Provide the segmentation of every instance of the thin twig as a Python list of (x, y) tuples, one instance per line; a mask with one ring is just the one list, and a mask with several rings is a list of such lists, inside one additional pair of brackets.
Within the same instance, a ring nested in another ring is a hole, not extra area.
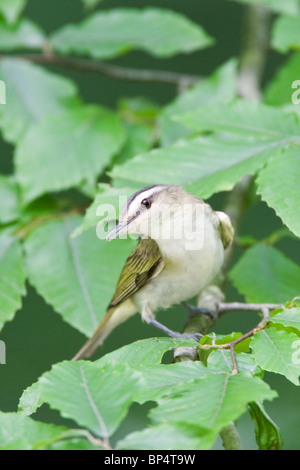
[[(238, 372), (237, 366), (234, 355), (234, 349), (236, 345), (248, 338), (253, 336), (257, 332), (263, 330), (269, 321), (269, 309), (268, 304), (255, 304), (251, 305), (260, 305), (260, 310), (262, 313), (262, 318), (256, 327), (250, 330), (246, 333), (242, 335), (234, 340), (230, 342), (221, 344), (217, 344), (214, 342), (211, 344), (200, 344), (199, 347), (206, 350), (211, 349), (230, 349), (232, 358), (234, 356), (233, 363), (233, 373)], [(278, 304), (269, 304), (270, 305), (274, 306), (274, 305), (278, 306)], [(254, 310), (258, 310), (256, 307), (253, 311)]]
[(229, 302), (225, 303), (220, 303), (218, 308), (219, 316), (227, 312), (238, 311), (261, 311), (266, 308), (270, 310), (278, 309), (279, 308), (283, 308), (283, 304), (271, 303), (252, 303), (232, 302)]
[(51, 52), (49, 53), (27, 53), (10, 56), (4, 54), (0, 55), (0, 60), (9, 57), (17, 58), (29, 61), (37, 64), (46, 65), (51, 65), (83, 71), (98, 73), (113, 79), (142, 82), (156, 82), (169, 84), (177, 86), (190, 86), (203, 79), (203, 77), (201, 76), (192, 75), (169, 71), (131, 68), (109, 64), (99, 61), (88, 59), (63, 56)]

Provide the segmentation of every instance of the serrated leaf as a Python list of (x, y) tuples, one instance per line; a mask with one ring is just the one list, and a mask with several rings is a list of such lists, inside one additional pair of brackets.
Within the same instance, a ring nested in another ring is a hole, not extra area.
[(178, 115), (189, 111), (199, 107), (204, 107), (212, 103), (218, 103), (222, 102), (229, 103), (236, 95), (236, 81), (237, 65), (235, 60), (230, 60), (215, 71), (211, 76), (200, 81), (181, 94), (171, 103), (164, 107), (159, 117), (161, 140), (163, 145), (170, 145), (175, 141), (190, 134), (190, 130), (181, 123), (177, 122), (174, 118)]
[[(93, 363), (99, 368), (108, 367), (113, 363), (122, 364), (129, 367), (138, 372), (144, 381), (144, 385), (141, 389), (139, 394), (141, 398), (143, 393), (150, 395), (152, 390), (145, 390), (146, 377), (153, 379), (153, 366), (160, 364), (164, 353), (178, 347), (195, 347), (195, 340), (164, 338), (147, 338), (149, 339), (139, 340), (131, 344), (124, 346), (105, 355)], [(29, 415), (35, 412), (43, 403), (41, 391), (40, 379), (25, 389), (19, 401), (18, 412), (23, 415)], [(190, 373), (184, 375), (185, 369), (181, 368), (186, 380), (191, 380), (195, 375), (194, 363), (191, 363), (191, 368)], [(173, 378), (162, 378), (161, 387), (169, 383)], [(152, 388), (158, 388), (159, 384), (156, 385), (156, 377), (152, 384)], [(196, 366), (196, 370), (199, 372), (199, 367)], [(148, 371), (148, 366), (151, 369)], [(179, 377), (184, 380), (182, 376)]]
[(176, 119), (197, 132), (207, 130), (224, 132), (236, 135), (241, 135), (258, 139), (262, 138), (273, 139), (276, 141), (284, 139), (290, 140), (294, 139), (299, 141), (300, 123), (298, 116), (293, 113), (287, 114), (283, 110), (265, 105), (257, 101), (238, 100), (228, 104), (216, 104), (208, 106), (204, 108), (197, 108), (187, 113), (177, 116)]
[(22, 299), (26, 292), (25, 285), (26, 276), (22, 249), (18, 239), (11, 234), (11, 230), (5, 229), (0, 230), (0, 329), (2, 328), (5, 322), (12, 320), (17, 310), (21, 307)]
[[(141, 431), (130, 433), (121, 440), (117, 442), (116, 447), (117, 449), (126, 450), (165, 450), (202, 450), (209, 449), (215, 437), (206, 429), (204, 429), (199, 426), (189, 425), (181, 423), (175, 423), (169, 424), (167, 423), (149, 427)], [(187, 455), (183, 457), (183, 461), (187, 463), (193, 463), (193, 456)]]
[(12, 51), (18, 49), (41, 49), (45, 40), (45, 36), (40, 27), (31, 21), (26, 19), (22, 19), (17, 23), (11, 25), (6, 24), (0, 20), (0, 51)]
[(240, 293), (243, 294), (248, 302), (277, 303), (283, 303), (292, 299), (299, 294), (300, 287), (300, 267), (294, 263), (274, 247), (265, 245), (256, 245), (245, 252), (229, 273), (229, 277)]
[(249, 404), (250, 414), (255, 424), (256, 440), (260, 450), (281, 450), (283, 446), (283, 443), (280, 431), (278, 427), (266, 412), (262, 404), (258, 402), (252, 402)]
[(160, 364), (164, 353), (172, 349), (183, 347), (195, 347), (195, 341), (191, 340), (164, 338), (150, 338), (152, 339), (141, 340), (125, 346), (104, 356), (95, 362), (99, 367), (115, 362), (125, 364), (140, 374), (143, 380), (143, 386), (137, 393), (135, 400), (139, 403), (143, 403), (147, 401), (153, 401), (161, 396), (174, 385), (180, 383), (193, 381), (193, 380), (209, 373), (219, 373), (215, 370), (212, 372), (205, 367), (201, 362), (189, 362), (169, 364)]
[(49, 72), (42, 68), (20, 59), (1, 59), (0, 68), (0, 79), (4, 81), (6, 86), (6, 106), (0, 106), (0, 126), (4, 139), (11, 143), (17, 143), (29, 128), (33, 124), (37, 122), (45, 116), (51, 114), (55, 114), (78, 104), (76, 87), (73, 82), (66, 78)]
[(41, 391), (39, 382), (35, 382), (24, 390), (20, 398), (18, 406), (18, 413), (24, 416), (28, 416), (34, 413), (43, 403), (41, 399)]
[(270, 326), (258, 332), (252, 337), (251, 346), (255, 360), (262, 369), (284, 375), (289, 380), (296, 385), (299, 385), (300, 366), (299, 362), (295, 356), (295, 348), (293, 348), (293, 344), (298, 341), (299, 343), (299, 337), (293, 332), (282, 329), (278, 329), (274, 326)]
[(277, 214), (292, 232), (300, 238), (300, 220), (297, 214), (300, 202), (299, 182), (300, 178), (299, 151), (299, 145), (286, 148), (282, 154), (272, 156), (265, 167), (260, 172), (257, 178), (258, 192), (266, 203), (275, 210)]
[(87, 361), (69, 362), (65, 361), (54, 366), (51, 371), (44, 374), (40, 380), (43, 399), (53, 408), (59, 410), (62, 416), (73, 420), (80, 425), (88, 429), (99, 437), (107, 438), (113, 434), (126, 415), (129, 407), (133, 400), (137, 390), (139, 378), (132, 370), (123, 365), (112, 363), (99, 369), (95, 364)]
[(275, 76), (271, 80), (267, 85), (264, 94), (264, 99), (267, 104), (275, 106), (289, 104), (292, 106), (294, 111), (297, 111), (297, 106), (293, 106), (291, 101), (292, 95), (296, 90), (292, 88), (293, 82), (298, 78), (298, 74), (300, 69), (300, 53), (294, 53), (286, 59), (276, 72)]
[(271, 390), (268, 385), (259, 379), (243, 372), (233, 375), (223, 373), (212, 375), (208, 375), (200, 379), (196, 379), (193, 383), (179, 385), (171, 389), (168, 395), (158, 400), (159, 405), (150, 412), (150, 417), (155, 423), (164, 422), (167, 416), (168, 422), (180, 422), (197, 425), (205, 428), (215, 433), (215, 437), (221, 429), (229, 424), (240, 416), (246, 409), (247, 403), (252, 401), (268, 399), (272, 399), (276, 396), (276, 392)]
[(131, 240), (119, 240), (111, 244), (97, 238), (95, 231), (88, 231), (76, 238), (71, 238), (71, 234), (82, 221), (81, 217), (72, 217), (45, 224), (31, 232), (25, 241), (26, 262), (30, 282), (44, 298), (55, 310), (63, 316), (64, 320), (87, 336), (92, 335), (105, 313), (114, 291), (117, 280), (126, 259), (135, 246), (135, 242)]
[(273, 153), (278, 151), (285, 143), (285, 139), (277, 141), (272, 140), (254, 141), (248, 142), (245, 146), (245, 140), (229, 139), (225, 140), (215, 137), (199, 137), (189, 140), (180, 140), (171, 146), (153, 150), (148, 153), (137, 156), (126, 162), (121, 166), (115, 165), (109, 174), (114, 178), (127, 180), (127, 186), (138, 183), (144, 186), (161, 183), (161, 175), (164, 175), (164, 184), (177, 184), (184, 185), (187, 190), (200, 197), (207, 198), (219, 191), (229, 190), (246, 174), (254, 174), (259, 170)]
[(142, 375), (144, 387), (136, 394), (136, 401), (141, 404), (148, 401), (156, 401), (167, 392), (168, 392), (175, 386), (182, 383), (192, 382), (195, 379), (206, 375), (210, 373), (219, 373), (219, 371), (212, 371), (208, 369), (199, 361), (194, 362), (190, 361), (172, 364), (149, 365), (145, 366), (141, 364), (134, 369)]
[(300, 307), (296, 307), (292, 308), (288, 308), (283, 310), (278, 313), (277, 313), (271, 317), (271, 322), (274, 323), (279, 323), (285, 327), (290, 327), (295, 329), (300, 330)]
[(16, 177), (21, 186), (24, 202), (29, 202), (44, 193), (67, 189), (87, 180), (95, 179), (108, 164), (112, 157), (121, 147), (125, 138), (125, 131), (118, 116), (97, 106), (90, 105), (45, 118), (39, 123), (31, 128), (19, 144), (16, 154)]
[(0, 450), (33, 450), (45, 448), (45, 445), (56, 440), (64, 439), (69, 434), (69, 429), (65, 427), (36, 421), (28, 417), (19, 415), (15, 413), (6, 413), (0, 412)]
[(27, 2), (27, 0), (1, 0), (0, 5), (0, 11), (7, 23), (14, 23), (17, 19), (21, 13), (25, 6)]
[(296, 16), (286, 16), (282, 15), (277, 18), (273, 26), (271, 44), (274, 49), (282, 53), (287, 53), (290, 49), (299, 50), (300, 48), (300, 15)]
[(150, 365), (160, 364), (163, 356), (168, 351), (180, 347), (195, 347), (195, 341), (190, 339), (158, 338), (147, 338), (149, 339), (138, 340), (133, 343), (117, 349), (97, 360), (95, 362), (99, 367), (105, 364), (109, 364), (111, 361), (125, 364), (131, 367), (135, 368), (136, 366), (143, 365), (145, 366)]
[(20, 213), (19, 206), (18, 187), (13, 177), (9, 175), (0, 175), (0, 201), (2, 202), (0, 206), (0, 223), (5, 224), (11, 222), (15, 220), (19, 217)]
[(201, 27), (178, 13), (174, 11), (152, 8), (139, 9), (127, 8), (121, 8), (108, 11), (103, 11), (93, 15), (78, 25), (67, 25), (52, 35), (52, 44), (55, 50), (64, 54), (68, 53), (85, 54), (100, 59), (107, 59), (119, 56), (133, 49), (143, 50), (157, 57), (168, 57), (181, 52), (191, 52), (211, 45), (213, 41), (211, 37), (207, 35)]

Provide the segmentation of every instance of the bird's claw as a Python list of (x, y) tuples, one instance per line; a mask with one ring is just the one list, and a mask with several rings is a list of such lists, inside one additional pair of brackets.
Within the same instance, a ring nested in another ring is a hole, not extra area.
[(216, 320), (218, 315), (217, 312), (203, 307), (196, 307), (186, 303), (187, 302), (182, 302), (183, 307), (186, 308), (191, 316), (200, 315), (207, 315), (211, 317), (213, 319), (211, 320)]
[(202, 334), (198, 333), (190, 334), (184, 333), (180, 335), (180, 338), (189, 339), (193, 339), (198, 342), (200, 341), (203, 336)]

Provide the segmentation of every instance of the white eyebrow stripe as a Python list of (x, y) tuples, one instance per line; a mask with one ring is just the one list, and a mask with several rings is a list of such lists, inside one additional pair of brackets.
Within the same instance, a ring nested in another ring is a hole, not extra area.
[(132, 196), (129, 199), (127, 203), (127, 207), (131, 206), (138, 201), (138, 204), (144, 199), (149, 197), (157, 193), (166, 188), (167, 188), (167, 185), (156, 185), (148, 187), (147, 187), (137, 192)]

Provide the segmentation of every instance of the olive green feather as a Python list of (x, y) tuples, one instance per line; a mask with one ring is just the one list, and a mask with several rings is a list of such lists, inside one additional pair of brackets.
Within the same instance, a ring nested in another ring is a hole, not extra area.
[(154, 277), (160, 273), (164, 266), (164, 262), (157, 243), (153, 240), (148, 238), (148, 239), (141, 239), (136, 248), (126, 261), (117, 284), (115, 293), (108, 308), (114, 307), (129, 298), (144, 286), (148, 280)]

